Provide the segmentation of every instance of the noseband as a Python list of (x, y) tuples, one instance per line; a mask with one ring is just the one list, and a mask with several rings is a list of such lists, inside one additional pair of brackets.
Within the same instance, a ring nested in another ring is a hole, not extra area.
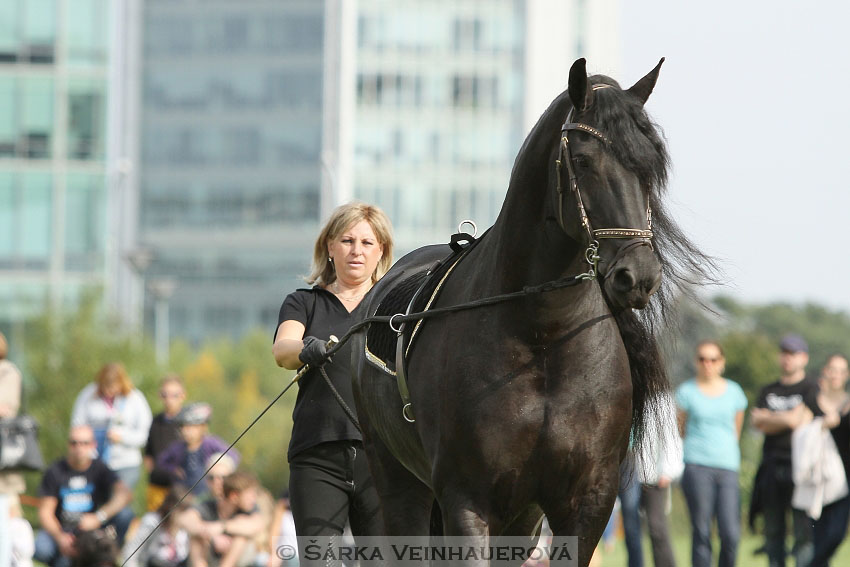
[[(605, 144), (611, 144), (610, 140), (600, 131), (588, 125), (571, 121), (575, 108), (571, 108), (561, 129), (562, 136), (560, 141), (559, 154), (556, 164), (558, 201), (558, 221), (563, 231), (568, 233), (564, 220), (563, 213), (564, 190), (561, 172), (562, 164), (566, 164), (570, 187), (575, 198), (582, 225), (587, 233), (588, 237), (588, 249), (586, 253), (586, 260), (592, 266), (588, 273), (589, 279), (596, 277), (596, 270), (599, 259), (598, 253), (599, 239), (627, 239), (633, 241), (623, 246), (616, 256), (614, 263), (619, 260), (627, 249), (642, 245), (652, 246), (651, 240), (653, 236), (652, 227), (652, 211), (647, 197), (646, 215), (647, 229), (627, 228), (611, 228), (593, 229), (584, 206), (573, 165), (568, 136), (568, 131), (579, 130), (594, 136)], [(592, 87), (593, 91), (606, 88), (612, 88), (612, 85), (598, 84)]]

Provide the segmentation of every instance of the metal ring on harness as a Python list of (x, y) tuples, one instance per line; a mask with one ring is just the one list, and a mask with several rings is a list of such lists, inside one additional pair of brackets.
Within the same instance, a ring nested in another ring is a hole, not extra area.
[(392, 331), (397, 332), (395, 333), (400, 334), (402, 331), (401, 327), (400, 325), (397, 329), (393, 324), (394, 317), (403, 316), (405, 315), (402, 313), (396, 313), (390, 317), (388, 324)]
[(472, 228), (472, 236), (474, 239), (477, 235), (477, 226), (475, 222), (469, 219), (465, 219), (460, 222), (458, 226), (458, 233), (463, 233), (462, 226), (469, 224)]
[[(408, 403), (403, 406), (402, 414), (405, 420), (410, 423), (414, 423), (415, 419), (412, 414), (412, 403)], [(410, 414), (408, 417), (408, 412)]]

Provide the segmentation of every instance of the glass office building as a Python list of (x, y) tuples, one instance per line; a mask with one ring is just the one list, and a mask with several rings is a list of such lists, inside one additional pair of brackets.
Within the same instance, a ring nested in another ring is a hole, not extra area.
[[(167, 277), (177, 284), (170, 302), (171, 335), (197, 340), (218, 335), (237, 336), (252, 328), (274, 329), (284, 292), (303, 284), (297, 276), (307, 273), (320, 214), (325, 2), (312, 0), (252, 0), (248, 2), (147, 0), (144, 5), (141, 133), (140, 244), (152, 253), (152, 262), (142, 275), (148, 281)], [(148, 293), (146, 319), (149, 327), (153, 320), (152, 297)]]
[(107, 248), (106, 223), (106, 177), (105, 170), (109, 0), (10, 0), (0, 1), (0, 330), (14, 334), (14, 323), (42, 312), (50, 299), (55, 307), (66, 301), (73, 302), (84, 288), (104, 286)]
[(551, 101), (566, 85), (570, 65), (579, 56), (593, 57), (591, 68), (609, 71), (616, 67), (617, 39), (615, 1), (505, 0), (443, 2), (414, 0), (358, 0), (357, 23), (356, 120), (354, 130), (354, 195), (362, 200), (379, 203), (394, 220), (400, 253), (430, 243), (446, 242), (461, 220), (474, 219), (481, 232), (495, 222), (507, 189), (514, 160), (528, 130)]

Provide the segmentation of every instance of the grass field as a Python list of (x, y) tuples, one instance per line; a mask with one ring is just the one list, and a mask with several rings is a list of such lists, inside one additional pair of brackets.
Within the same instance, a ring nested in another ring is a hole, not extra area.
[[(744, 567), (768, 567), (767, 557), (763, 554), (756, 555), (752, 553), (763, 545), (763, 536), (744, 532), (739, 548), (737, 565)], [(691, 565), (690, 557), (691, 547), (690, 536), (682, 529), (672, 529), (672, 540), (675, 557), (678, 567), (687, 567)], [(625, 545), (623, 539), (618, 539), (610, 553), (601, 552), (599, 567), (628, 567), (628, 558)], [(850, 546), (845, 539), (830, 563), (834, 567), (845, 567), (850, 566)], [(651, 553), (651, 545), (649, 539), (645, 537), (643, 543), (644, 565), (648, 567), (654, 565)], [(713, 545), (713, 565), (717, 565), (717, 553), (719, 549), (719, 541), (715, 541)], [(793, 565), (793, 559), (788, 559), (788, 565)], [(789, 538), (789, 547), (792, 542)]]

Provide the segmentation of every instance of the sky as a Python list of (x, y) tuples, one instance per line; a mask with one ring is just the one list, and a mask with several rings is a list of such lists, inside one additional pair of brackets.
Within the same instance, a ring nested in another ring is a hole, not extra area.
[(680, 0), (622, 0), (622, 77), (616, 77), (625, 89), (647, 73), (663, 55), (666, 59), (647, 109), (666, 134), (673, 165), (667, 200), (681, 226), (704, 251), (720, 259), (727, 285), (707, 290), (755, 303), (811, 301), (850, 313), (850, 156), (850, 5), (840, 1), (751, 0), (696, 2)]

